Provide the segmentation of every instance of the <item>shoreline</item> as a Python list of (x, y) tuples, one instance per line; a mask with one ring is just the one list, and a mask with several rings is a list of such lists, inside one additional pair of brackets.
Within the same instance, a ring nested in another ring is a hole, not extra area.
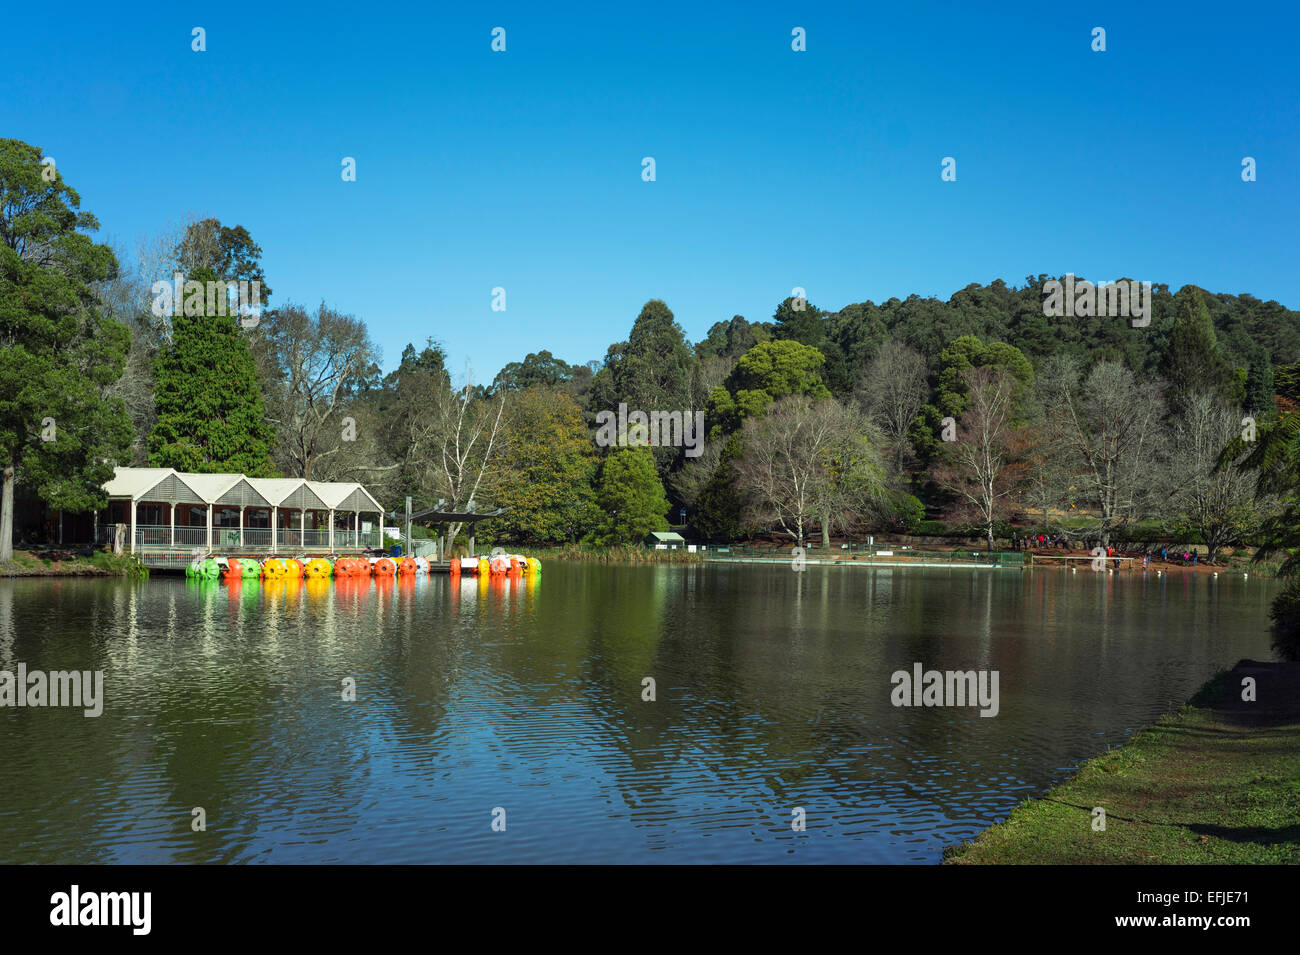
[[(1244, 661), (1212, 678), (1183, 706), (1135, 734), (1123, 744), (1081, 764), (1071, 777), (1038, 797), (1022, 801), (1006, 819), (987, 828), (974, 839), (945, 849), (943, 865), (1069, 864), (1300, 864), (1300, 668), (1300, 664)], [(1256, 701), (1242, 700), (1246, 679), (1254, 680)], [(1098, 830), (1098, 809), (1104, 810), (1104, 830)]]
[[(984, 552), (973, 546), (941, 548), (909, 555), (904, 551), (887, 558), (871, 555), (810, 552), (801, 562), (808, 566), (930, 567), (1031, 570), (1079, 570), (1079, 563), (1090, 558), (1087, 552), (994, 551), (994, 555), (1013, 555), (1009, 562), (956, 558), (926, 560), (945, 554), (982, 556)], [(771, 554), (731, 554), (714, 551), (658, 550), (635, 544), (603, 548), (567, 547), (523, 548), (529, 554), (548, 561), (589, 562), (620, 564), (658, 564), (699, 565), (707, 563), (791, 563), (791, 555), (773, 547)], [(16, 550), (14, 562), (0, 562), (0, 578), (148, 576), (146, 571), (128, 554), (116, 557), (105, 551), (97, 551), (93, 557), (76, 556), (69, 560), (48, 559), (37, 552)], [(1268, 566), (1255, 567), (1250, 564), (1185, 565), (1180, 563), (1153, 561), (1147, 567), (1129, 566), (1116, 570), (1107, 567), (1107, 573), (1153, 577), (1187, 575), (1201, 577), (1236, 576), (1274, 578)], [(1076, 563), (1052, 560), (1034, 561), (1033, 557), (1071, 557)]]
[(99, 551), (89, 557), (77, 555), (69, 559), (47, 558), (36, 552), (15, 549), (13, 561), (0, 561), (0, 578), (33, 578), (104, 577), (147, 577), (147, 571), (129, 555), (115, 556), (105, 551)]

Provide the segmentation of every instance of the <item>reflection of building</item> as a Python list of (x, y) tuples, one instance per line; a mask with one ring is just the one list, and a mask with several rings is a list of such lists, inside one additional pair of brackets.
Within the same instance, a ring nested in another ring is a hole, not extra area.
[[(327, 552), (381, 545), (382, 506), (361, 484), (354, 482), (321, 482), (283, 478), (251, 478), (241, 474), (204, 474), (180, 472), (166, 468), (119, 468), (104, 488), (109, 498), (109, 506), (91, 516), (92, 533), (97, 543), (113, 543), (116, 524), (125, 525), (127, 548), (132, 554), (162, 556), (195, 552)], [(361, 521), (361, 514), (373, 515), (373, 520)]]

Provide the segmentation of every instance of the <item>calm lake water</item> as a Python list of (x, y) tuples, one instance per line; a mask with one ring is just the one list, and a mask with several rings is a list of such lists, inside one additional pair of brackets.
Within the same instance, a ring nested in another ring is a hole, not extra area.
[[(104, 714), (86, 719), (80, 709), (0, 708), (0, 863), (308, 862), (939, 862), (942, 846), (968, 838), (1185, 699), (1216, 671), (1246, 657), (1269, 659), (1266, 609), (1277, 584), (1260, 579), (973, 570), (726, 565), (634, 567), (549, 563), (539, 581), (492, 583), (437, 577), (396, 584), (334, 582), (231, 586), (158, 577), (142, 582), (95, 580), (0, 580), (0, 669), (104, 670)], [(891, 674), (917, 663), (939, 670), (995, 669), (1000, 673), (1000, 713), (983, 719), (975, 709), (893, 707)], [(807, 831), (791, 831), (792, 808), (806, 810)], [(206, 811), (207, 831), (191, 831), (194, 806)], [(656, 680), (656, 701), (642, 701), (645, 677)], [(356, 680), (356, 701), (342, 700), (346, 678)], [(505, 832), (491, 829), (496, 808), (505, 809)]]

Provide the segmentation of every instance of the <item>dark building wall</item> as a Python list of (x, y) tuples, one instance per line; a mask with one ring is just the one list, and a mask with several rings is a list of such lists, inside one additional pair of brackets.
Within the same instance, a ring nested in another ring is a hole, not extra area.
[[(17, 546), (34, 545), (39, 546), (60, 544), (60, 512), (49, 507), (29, 488), (19, 485), (15, 489), (14, 509), (15, 529), (15, 542)], [(62, 545), (91, 543), (94, 531), (94, 518), (90, 512), (78, 513), (65, 512), (62, 516)]]

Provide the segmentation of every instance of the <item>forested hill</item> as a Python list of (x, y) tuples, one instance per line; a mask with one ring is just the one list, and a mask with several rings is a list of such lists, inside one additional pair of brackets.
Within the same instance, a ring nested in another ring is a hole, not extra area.
[[(697, 355), (738, 357), (745, 345), (770, 337), (793, 339), (818, 348), (826, 358), (824, 376), (833, 393), (842, 395), (851, 392), (858, 371), (889, 338), (899, 339), (934, 361), (951, 341), (967, 334), (1016, 346), (1036, 365), (1049, 356), (1069, 353), (1087, 365), (1105, 359), (1121, 360), (1136, 372), (1153, 372), (1168, 337), (1179, 302), (1196, 287), (1187, 285), (1173, 293), (1167, 285), (1152, 283), (1152, 320), (1148, 327), (1133, 327), (1127, 318), (1044, 316), (1044, 283), (1053, 277), (1039, 274), (1017, 288), (999, 279), (987, 285), (970, 284), (945, 301), (914, 295), (877, 304), (869, 300), (830, 312), (819, 309), (811, 301), (803, 311), (795, 311), (789, 299), (778, 308), (773, 322), (739, 324), (737, 320), (717, 323), (697, 346)], [(1249, 294), (1214, 293), (1201, 289), (1201, 294), (1212, 319), (1222, 357), (1233, 367), (1245, 369), (1264, 360), (1275, 367), (1300, 361), (1300, 314), (1274, 301), (1262, 301)]]

